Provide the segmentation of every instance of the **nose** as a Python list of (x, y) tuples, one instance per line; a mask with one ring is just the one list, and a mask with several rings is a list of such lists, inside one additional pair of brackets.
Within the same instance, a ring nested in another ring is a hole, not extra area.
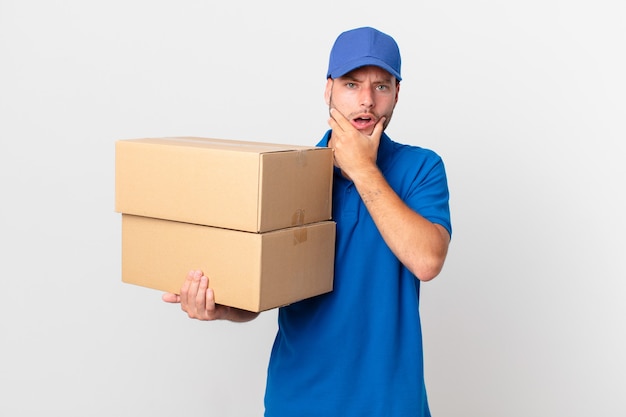
[(369, 88), (365, 88), (361, 90), (360, 98), (359, 96), (360, 104), (361, 106), (369, 109), (370, 108), (374, 106), (374, 92)]

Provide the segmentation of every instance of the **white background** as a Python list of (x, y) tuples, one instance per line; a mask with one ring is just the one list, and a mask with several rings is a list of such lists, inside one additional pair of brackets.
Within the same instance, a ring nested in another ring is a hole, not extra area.
[(327, 127), (323, 91), (328, 52), (340, 31), (368, 24), (394, 35), (403, 53), (403, 80), (399, 104), (388, 132), (393, 139), (434, 149), (445, 159), (449, 177), (454, 233), (447, 264), (439, 278), (423, 286), (422, 304), (427, 380), (432, 412), (435, 417), (626, 416), (625, 227), (626, 6), (621, 0), (395, 1), (177, 1), (132, 0), (86, 1), (0, 0), (0, 160), (1, 188), (0, 415), (129, 416), (207, 415), (224, 417), (261, 416), (266, 364), (275, 330), (275, 310), (248, 324), (194, 322), (173, 306), (161, 302), (160, 293), (120, 282), (120, 215), (114, 212), (114, 144), (117, 139), (183, 135), (315, 145)]

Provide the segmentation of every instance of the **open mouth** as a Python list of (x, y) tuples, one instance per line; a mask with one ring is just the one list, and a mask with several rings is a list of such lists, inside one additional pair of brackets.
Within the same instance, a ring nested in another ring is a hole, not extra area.
[(366, 128), (375, 123), (375, 121), (373, 117), (365, 116), (359, 116), (361, 117), (357, 117), (352, 120), (353, 125), (358, 129)]

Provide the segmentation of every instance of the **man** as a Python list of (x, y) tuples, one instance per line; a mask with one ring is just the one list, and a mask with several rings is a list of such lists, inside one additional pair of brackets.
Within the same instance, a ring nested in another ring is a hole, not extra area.
[[(394, 39), (373, 28), (363, 27), (340, 33), (331, 50), (325, 93), (330, 115), (329, 129), (317, 146), (330, 146), (334, 151), (333, 217), (337, 224), (334, 288), (332, 292), (295, 303), (279, 309), (279, 328), (269, 361), (265, 403), (267, 417), (430, 416), (424, 381), (421, 327), (419, 311), (420, 282), (430, 280), (439, 274), (446, 258), (451, 232), (447, 181), (443, 161), (433, 151), (394, 142), (383, 132), (390, 121), (399, 96), (401, 76), (400, 52)], [(180, 303), (190, 317), (203, 320), (225, 319), (235, 321), (252, 320), (257, 314), (215, 304), (213, 294), (202, 271), (191, 271), (179, 295), (165, 294), (163, 300)]]

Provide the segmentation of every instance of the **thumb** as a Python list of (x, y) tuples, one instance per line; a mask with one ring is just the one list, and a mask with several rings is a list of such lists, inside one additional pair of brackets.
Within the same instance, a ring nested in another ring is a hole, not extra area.
[(162, 295), (162, 299), (164, 302), (171, 303), (180, 303), (180, 296), (176, 294), (170, 293), (165, 293)]

